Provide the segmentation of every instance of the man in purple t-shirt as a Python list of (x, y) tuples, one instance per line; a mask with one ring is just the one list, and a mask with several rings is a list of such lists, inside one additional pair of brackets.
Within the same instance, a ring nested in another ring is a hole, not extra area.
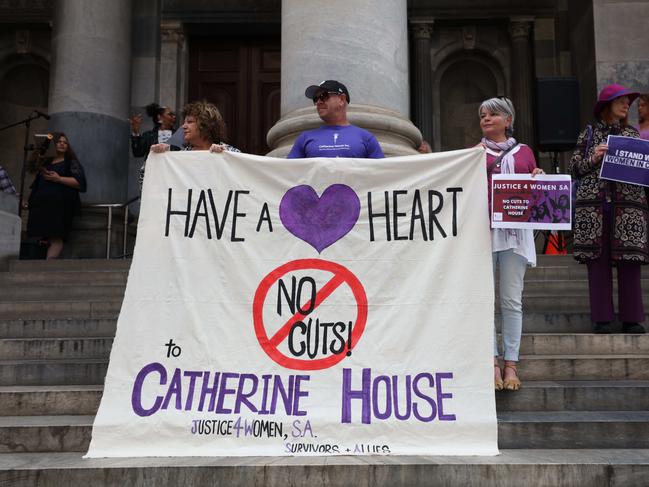
[(347, 106), (351, 100), (346, 86), (336, 80), (326, 80), (317, 85), (309, 86), (305, 92), (306, 97), (312, 100), (318, 112), (325, 125), (317, 129), (304, 132), (297, 138), (288, 156), (289, 159), (296, 158), (329, 157), (362, 158), (383, 158), (384, 155), (376, 138), (368, 131), (350, 124), (347, 119)]

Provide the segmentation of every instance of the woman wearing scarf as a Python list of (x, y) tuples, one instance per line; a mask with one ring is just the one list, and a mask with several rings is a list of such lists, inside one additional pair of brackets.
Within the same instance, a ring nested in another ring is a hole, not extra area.
[[(504, 368), (501, 370), (498, 359), (499, 355), (496, 332), (494, 327), (494, 381), (496, 390), (518, 390), (521, 386), (516, 367), (519, 357), (519, 352), (522, 329), (522, 296), (525, 272), (528, 265), (536, 266), (536, 253), (532, 230), (512, 229), (492, 229), (491, 233), (494, 274), (499, 270), (499, 279), (500, 311), (502, 319), (502, 332)], [(486, 160), (489, 189), (493, 174), (530, 173), (534, 175), (544, 172), (537, 167), (533, 152), (528, 146), (519, 143), (512, 137), (515, 115), (515, 111), (512, 102), (504, 97), (487, 99), (479, 107), (480, 126), (483, 136), (481, 143), (486, 149)]]
[(612, 273), (613, 264), (617, 266), (619, 316), (623, 333), (644, 333), (646, 329), (639, 323), (645, 320), (642, 298), (640, 265), (649, 262), (649, 248), (647, 226), (649, 216), (645, 188), (641, 186), (599, 179), (602, 160), (608, 148), (606, 144), (608, 135), (616, 135), (638, 138), (639, 132), (627, 124), (628, 107), (639, 94), (613, 83), (603, 89), (594, 108), (596, 123), (587, 127), (579, 136), (571, 161), (572, 176), (579, 180), (573, 229), (574, 241), (573, 250), (574, 258), (588, 266), (590, 309), (595, 333), (611, 333), (611, 323), (614, 319)]

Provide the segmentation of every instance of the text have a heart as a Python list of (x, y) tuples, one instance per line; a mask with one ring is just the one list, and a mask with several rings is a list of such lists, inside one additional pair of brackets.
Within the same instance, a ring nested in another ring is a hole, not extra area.
[[(258, 198), (248, 190), (186, 189), (168, 188), (165, 209), (164, 237), (201, 238), (241, 242), (261, 232), (274, 233), (279, 219), (286, 227), (287, 223), (279, 218), (278, 203), (271, 204)], [(432, 241), (458, 236), (463, 187), (451, 187), (442, 189), (406, 189), (367, 191), (358, 219), (369, 241), (411, 241), (415, 240)], [(309, 222), (309, 211), (301, 216), (304, 225), (310, 225), (323, 231), (340, 224), (340, 208), (330, 212), (320, 207), (313, 222)], [(244, 220), (254, 224), (255, 231), (251, 236), (249, 225), (241, 225)], [(322, 197), (313, 204), (326, 204)]]

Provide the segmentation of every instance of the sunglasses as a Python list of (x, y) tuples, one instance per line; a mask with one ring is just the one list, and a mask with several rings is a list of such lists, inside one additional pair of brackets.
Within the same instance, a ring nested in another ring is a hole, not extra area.
[(332, 94), (336, 95), (339, 93), (333, 92), (322, 92), (312, 98), (314, 104), (315, 104), (319, 101), (326, 102)]

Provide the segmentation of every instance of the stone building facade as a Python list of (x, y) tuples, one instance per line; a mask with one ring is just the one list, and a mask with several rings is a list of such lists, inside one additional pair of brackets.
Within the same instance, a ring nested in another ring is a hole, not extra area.
[[(188, 100), (204, 97), (219, 104), (230, 130), (230, 142), (247, 152), (284, 156), (298, 132), (318, 124), (317, 115), (303, 95), (305, 86), (329, 78), (345, 81), (352, 95), (350, 120), (375, 132), (388, 155), (414, 153), (423, 135), (437, 151), (472, 146), (480, 136), (476, 112), (480, 101), (495, 94), (511, 96), (517, 109), (516, 137), (538, 150), (535, 116), (535, 79), (541, 77), (575, 77), (579, 84), (579, 115), (582, 126), (589, 120), (598, 89), (614, 81), (644, 92), (649, 91), (649, 54), (645, 24), (649, 14), (649, 2), (623, 0), (330, 0), (325, 2), (294, 0), (54, 0), (0, 0), (0, 128), (25, 118), (35, 109), (51, 114), (51, 120), (38, 119), (31, 123), (32, 133), (58, 129), (67, 132), (86, 170), (90, 188), (83, 201), (91, 203), (120, 202), (137, 193), (136, 175), (140, 162), (130, 157), (128, 115), (155, 100), (179, 111)], [(0, 132), (0, 161), (16, 182), (20, 180), (24, 131), (19, 127)]]

